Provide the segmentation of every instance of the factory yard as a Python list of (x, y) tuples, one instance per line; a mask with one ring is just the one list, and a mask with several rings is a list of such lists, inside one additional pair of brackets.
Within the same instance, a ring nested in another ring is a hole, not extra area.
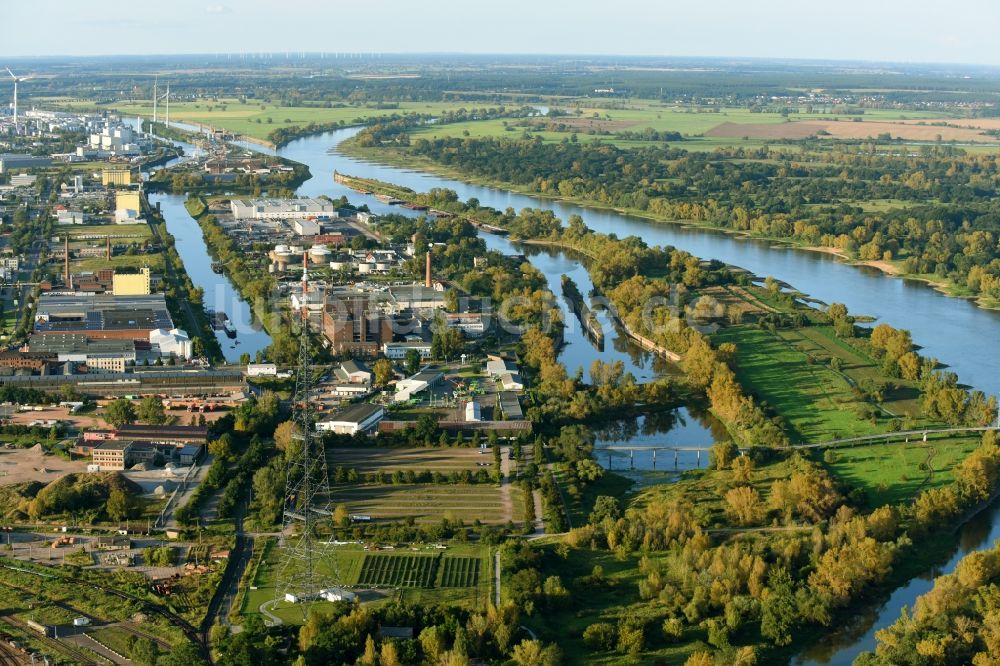
[(83, 460), (75, 461), (69, 461), (54, 455), (46, 454), (39, 444), (27, 449), (0, 450), (0, 485), (9, 485), (36, 481), (47, 483), (55, 480), (68, 473), (86, 471), (87, 461)]

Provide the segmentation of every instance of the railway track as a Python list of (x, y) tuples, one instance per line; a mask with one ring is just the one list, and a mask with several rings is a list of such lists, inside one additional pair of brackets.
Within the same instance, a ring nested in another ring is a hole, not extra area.
[(23, 666), (27, 661), (26, 657), (16, 649), (12, 647), (5, 641), (0, 641), (0, 666)]
[(158, 645), (161, 649), (169, 652), (173, 647), (170, 643), (154, 635), (139, 629), (129, 622), (123, 622), (116, 625), (113, 625), (134, 636), (147, 639)]
[(58, 652), (80, 664), (96, 666), (103, 666), (106, 662), (94, 657), (80, 649), (54, 638), (43, 635), (26, 624), (9, 615), (0, 614), (0, 621), (25, 633), (48, 648), (50, 652)]
[[(88, 580), (78, 580), (77, 584), (91, 587), (105, 592), (118, 598), (138, 603), (147, 612), (155, 614), (165, 619), (171, 624), (180, 629), (188, 639), (197, 646), (204, 661), (209, 664), (213, 664), (206, 636), (182, 617), (146, 599), (122, 591), (118, 589)], [(58, 578), (66, 580), (64, 576), (49, 574), (13, 566), (0, 564), (0, 567), (8, 568), (39, 576), (45, 578)], [(99, 663), (92, 660), (84, 663)], [(4, 616), (0, 616), (1, 621)]]

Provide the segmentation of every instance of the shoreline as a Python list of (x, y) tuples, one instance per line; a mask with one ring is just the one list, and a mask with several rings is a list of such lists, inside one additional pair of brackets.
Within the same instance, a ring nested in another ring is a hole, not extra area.
[[(881, 260), (855, 260), (835, 248), (804, 245), (788, 239), (760, 236), (741, 231), (719, 227), (691, 220), (671, 220), (660, 218), (638, 210), (625, 209), (573, 197), (551, 196), (538, 193), (516, 185), (467, 175), (438, 165), (424, 158), (412, 158), (406, 163), (391, 149), (359, 149), (349, 144), (350, 140), (337, 144), (335, 150), (342, 155), (371, 164), (400, 168), (415, 173), (427, 173), (460, 181), (468, 184), (492, 188), (524, 195), (540, 201), (555, 201), (600, 211), (610, 211), (658, 224), (666, 224), (723, 234), (742, 239), (768, 242), (782, 248), (822, 253), (834, 256), (849, 266), (873, 268), (880, 271), (887, 277), (920, 282), (947, 297), (969, 301), (979, 308), (992, 311), (1000, 311), (1000, 302), (992, 303), (980, 296), (963, 295), (953, 292), (959, 285), (914, 274), (905, 273)], [(367, 153), (371, 150), (384, 151), (380, 153), (381, 158), (389, 155), (389, 159), (378, 159)]]

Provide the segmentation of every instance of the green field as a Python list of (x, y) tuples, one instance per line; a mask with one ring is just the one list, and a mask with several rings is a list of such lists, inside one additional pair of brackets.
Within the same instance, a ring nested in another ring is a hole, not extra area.
[(68, 225), (56, 227), (56, 235), (60, 236), (69, 235), (71, 241), (83, 236), (92, 236), (88, 240), (103, 241), (106, 236), (111, 236), (113, 242), (125, 239), (148, 239), (152, 238), (152, 232), (148, 224), (134, 224), (80, 225)]
[[(487, 524), (502, 524), (507, 522), (500, 488), (490, 484), (435, 485), (431, 484), (344, 484), (331, 486), (332, 499), (335, 504), (344, 504), (350, 513), (368, 515), (379, 521), (400, 520), (411, 516), (418, 523), (439, 523), (443, 518), (452, 521), (462, 521), (468, 525), (477, 520)], [(511, 520), (518, 522), (522, 520), (519, 489), (511, 488)]]
[(899, 503), (911, 498), (921, 490), (943, 486), (953, 481), (952, 469), (980, 444), (980, 437), (932, 439), (925, 443), (916, 438), (908, 443), (875, 444), (853, 447), (842, 447), (831, 450), (832, 462), (825, 463), (828, 469), (850, 486), (864, 489), (869, 507), (874, 508), (881, 505)]
[[(712, 337), (716, 344), (731, 342), (737, 345), (737, 375), (742, 385), (770, 406), (783, 417), (794, 443), (823, 441), (886, 431), (889, 427), (884, 418), (877, 424), (859, 418), (856, 410), (868, 404), (854, 395), (852, 385), (865, 379), (885, 380), (875, 363), (846, 342), (835, 337), (828, 326), (811, 326), (772, 333), (754, 326), (743, 325), (725, 329)], [(917, 392), (910, 382), (893, 379), (901, 384), (900, 390), (886, 391), (881, 417), (909, 417), (919, 424)], [(844, 365), (840, 373), (829, 367), (829, 359), (839, 357)]]

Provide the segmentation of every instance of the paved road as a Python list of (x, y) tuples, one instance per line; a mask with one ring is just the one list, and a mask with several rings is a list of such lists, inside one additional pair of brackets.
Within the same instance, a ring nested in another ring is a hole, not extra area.
[(197, 468), (191, 472), (191, 476), (188, 480), (185, 489), (175, 497), (168, 514), (163, 521), (163, 528), (174, 529), (179, 527), (176, 521), (175, 516), (177, 508), (187, 503), (197, 488), (207, 475), (208, 471), (215, 457), (210, 454), (206, 454), (197, 465)]
[(958, 427), (938, 429), (923, 429), (893, 432), (837, 439), (818, 443), (793, 445), (783, 448), (796, 449), (812, 449), (852, 443), (860, 443), (902, 437), (923, 437), (936, 435), (969, 432), (980, 432), (1000, 430), (997, 426), (987, 426), (983, 427)]
[(494, 555), (495, 598), (495, 607), (499, 608), (501, 603), (501, 577), (500, 554), (499, 549)]
[(217, 617), (220, 624), (228, 626), (230, 612), (239, 588), (239, 584), (252, 556), (254, 538), (244, 532), (243, 525), (245, 514), (247, 510), (248, 498), (242, 497), (236, 508), (234, 520), (235, 534), (235, 544), (230, 553), (222, 579), (217, 587), (214, 595), (209, 604), (208, 611), (202, 624), (202, 630), (205, 636)]

